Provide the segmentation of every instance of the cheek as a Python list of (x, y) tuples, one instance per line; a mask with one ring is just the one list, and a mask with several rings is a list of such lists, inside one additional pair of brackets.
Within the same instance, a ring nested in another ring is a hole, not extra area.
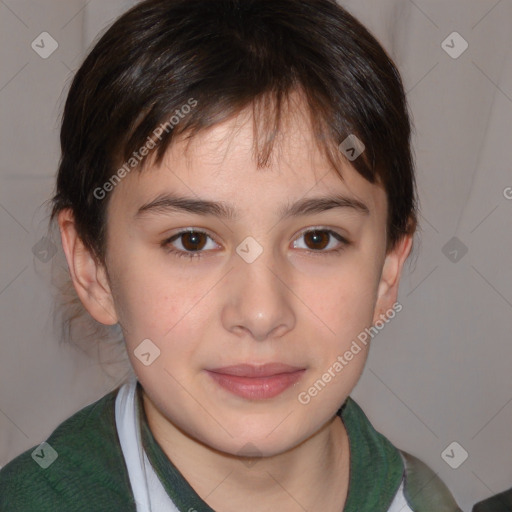
[(114, 301), (120, 322), (125, 332), (126, 341), (131, 344), (136, 343), (138, 339), (150, 338), (161, 339), (164, 332), (168, 332), (183, 314), (182, 310), (186, 308), (186, 304), (183, 300), (183, 287), (179, 281), (174, 281), (172, 288), (157, 269), (149, 263), (138, 262), (136, 258), (131, 258), (129, 263), (126, 262), (116, 267), (116, 276), (114, 280), (113, 293)]
[(374, 306), (376, 298), (376, 284), (378, 280), (377, 269), (362, 258), (354, 257), (350, 264), (340, 265), (336, 271), (324, 279), (304, 279), (301, 297), (308, 297), (304, 302), (320, 319), (319, 327), (325, 332), (327, 338), (334, 338), (339, 349), (346, 341), (356, 336), (359, 332), (372, 323)]
[(166, 275), (166, 268), (150, 263), (145, 258), (139, 265), (135, 257), (117, 268), (117, 278), (113, 287), (115, 307), (123, 330), (127, 348), (132, 354), (143, 340), (149, 339), (160, 349), (159, 363), (174, 366), (173, 361), (182, 361), (190, 358), (195, 350), (195, 340), (200, 340), (202, 333), (210, 323), (209, 315), (212, 308), (208, 308), (207, 292), (212, 286), (211, 279), (193, 280), (184, 279), (174, 273)]

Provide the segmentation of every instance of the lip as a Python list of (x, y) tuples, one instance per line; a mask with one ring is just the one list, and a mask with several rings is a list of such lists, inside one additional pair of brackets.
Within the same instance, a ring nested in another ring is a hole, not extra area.
[(296, 383), (303, 376), (305, 369), (281, 363), (269, 363), (260, 365), (242, 364), (223, 367), (205, 371), (219, 386), (235, 395), (248, 399), (257, 400), (268, 399), (277, 396)]

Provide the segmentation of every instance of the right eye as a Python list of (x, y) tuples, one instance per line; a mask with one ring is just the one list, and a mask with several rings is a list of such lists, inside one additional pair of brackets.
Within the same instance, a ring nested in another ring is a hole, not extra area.
[[(212, 249), (217, 245), (209, 235), (209, 234), (203, 231), (195, 229), (188, 229), (179, 232), (161, 242), (161, 246), (165, 248), (168, 252), (173, 254), (177, 257), (195, 258), (199, 258), (204, 255), (202, 253)], [(208, 248), (208, 238), (212, 242)]]

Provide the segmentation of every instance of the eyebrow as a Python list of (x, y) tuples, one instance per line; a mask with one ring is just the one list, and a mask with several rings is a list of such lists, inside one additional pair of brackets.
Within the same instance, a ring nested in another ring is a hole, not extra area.
[[(172, 194), (163, 194), (139, 207), (134, 217), (138, 219), (150, 214), (161, 215), (169, 215), (176, 213), (185, 212), (205, 216), (214, 216), (228, 220), (236, 220), (238, 216), (235, 208), (230, 204), (223, 202), (217, 202)], [(283, 206), (279, 209), (278, 214), (281, 219), (319, 213), (338, 208), (350, 209), (361, 215), (369, 215), (370, 211), (367, 205), (355, 198), (341, 194), (336, 194), (321, 197), (305, 198)]]

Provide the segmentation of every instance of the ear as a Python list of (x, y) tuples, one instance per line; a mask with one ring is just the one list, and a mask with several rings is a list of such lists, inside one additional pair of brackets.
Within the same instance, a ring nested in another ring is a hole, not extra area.
[(411, 250), (412, 244), (412, 235), (404, 235), (396, 245), (395, 248), (386, 255), (378, 287), (377, 298), (373, 319), (373, 323), (380, 319), (380, 315), (391, 309), (397, 300), (399, 284), (403, 266)]
[(105, 267), (97, 262), (90, 252), (85, 247), (76, 230), (74, 216), (70, 208), (61, 211), (58, 215), (58, 222), (61, 235), (62, 244), (74, 286), (79, 297), (84, 306), (94, 319), (105, 325), (112, 325), (118, 322), (111, 291), (108, 281)]

